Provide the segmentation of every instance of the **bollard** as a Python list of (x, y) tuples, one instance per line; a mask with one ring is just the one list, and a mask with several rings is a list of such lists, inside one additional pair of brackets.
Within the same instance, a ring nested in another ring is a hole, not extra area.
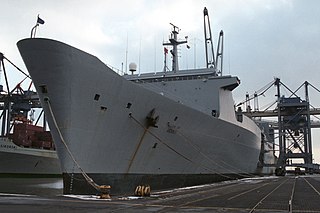
[(150, 195), (150, 193), (151, 189), (149, 185), (140, 185), (136, 187), (134, 194), (136, 196), (145, 197), (149, 197)]
[(103, 185), (99, 186), (100, 193), (100, 197), (98, 198), (103, 199), (108, 199), (112, 198), (110, 196), (110, 192), (111, 186), (109, 185)]

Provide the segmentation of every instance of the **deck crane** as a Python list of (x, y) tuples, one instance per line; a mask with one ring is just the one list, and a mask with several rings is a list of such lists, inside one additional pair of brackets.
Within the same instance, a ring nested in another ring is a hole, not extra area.
[(205, 41), (206, 61), (206, 67), (209, 68), (214, 68), (216, 73), (216, 75), (222, 75), (223, 57), (223, 32), (221, 29), (219, 36), (216, 57), (215, 57), (213, 44), (211, 30), (209, 16), (207, 8), (205, 7), (203, 12), (204, 14), (204, 31)]

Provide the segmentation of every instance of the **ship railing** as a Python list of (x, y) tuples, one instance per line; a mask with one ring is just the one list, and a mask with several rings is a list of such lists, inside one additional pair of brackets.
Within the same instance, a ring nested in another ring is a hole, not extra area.
[(115, 67), (105, 63), (106, 67), (107, 66), (116, 73), (122, 76), (123, 75), (125, 75), (125, 72), (124, 71), (119, 69)]
[(137, 83), (147, 83), (164, 82), (176, 81), (185, 80), (192, 80), (203, 79), (207, 79), (208, 77), (209, 76), (204, 76), (197, 75), (193, 76), (189, 76), (171, 77), (161, 77), (146, 79), (127, 79), (133, 81)]

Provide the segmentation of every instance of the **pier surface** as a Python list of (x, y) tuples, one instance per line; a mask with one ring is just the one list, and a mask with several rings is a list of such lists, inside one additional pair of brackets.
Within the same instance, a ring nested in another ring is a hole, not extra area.
[(99, 212), (320, 212), (320, 175), (311, 175), (309, 176), (294, 176), (278, 177), (248, 178), (235, 181), (230, 181), (201, 186), (158, 192), (152, 192), (151, 197), (144, 198), (132, 197), (113, 197), (108, 200), (102, 200), (94, 196), (44, 196), (17, 194), (10, 194), (0, 193), (0, 209), (4, 212)]

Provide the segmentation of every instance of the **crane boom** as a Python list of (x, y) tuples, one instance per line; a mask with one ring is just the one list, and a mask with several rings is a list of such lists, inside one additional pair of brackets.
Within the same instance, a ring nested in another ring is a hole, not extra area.
[(204, 28), (205, 42), (206, 60), (206, 67), (208, 68), (215, 67), (216, 65), (214, 53), (214, 51), (212, 39), (210, 23), (209, 18), (208, 11), (206, 7), (205, 7), (203, 12), (204, 14)]

